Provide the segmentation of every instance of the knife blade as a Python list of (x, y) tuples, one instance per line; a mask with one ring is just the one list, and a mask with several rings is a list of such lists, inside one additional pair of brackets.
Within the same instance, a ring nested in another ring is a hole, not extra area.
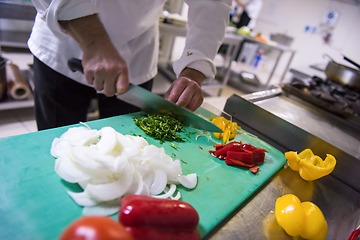
[[(163, 98), (143, 88), (136, 85), (130, 83), (128, 90), (124, 94), (117, 96), (117, 98), (138, 107), (143, 111), (151, 113), (157, 113), (168, 114), (174, 117), (187, 126), (212, 132), (223, 132), (220, 128), (206, 119), (202, 117)], [(70, 69), (74, 72), (79, 71), (83, 73), (83, 68), (82, 63), (80, 59), (72, 58), (68, 60), (68, 65)]]

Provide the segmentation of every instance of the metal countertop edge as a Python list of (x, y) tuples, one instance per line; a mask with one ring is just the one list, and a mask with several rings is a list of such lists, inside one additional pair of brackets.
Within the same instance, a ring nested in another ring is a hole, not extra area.
[[(236, 119), (246, 124), (279, 145), (288, 151), (301, 150), (309, 148), (321, 156), (326, 156), (326, 154), (331, 154), (338, 160), (335, 168), (331, 175), (348, 186), (360, 193), (360, 186), (357, 180), (359, 180), (358, 174), (360, 171), (360, 161), (354, 157), (341, 150), (306, 131), (288, 122), (265, 110), (244, 98), (234, 94), (228, 99), (224, 108), (224, 111), (232, 115)], [(241, 111), (237, 111), (237, 109), (241, 109)], [(243, 114), (244, 111), (248, 114)]]

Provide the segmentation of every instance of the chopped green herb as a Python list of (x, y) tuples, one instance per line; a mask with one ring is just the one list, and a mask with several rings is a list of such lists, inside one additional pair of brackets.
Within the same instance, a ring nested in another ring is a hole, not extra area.
[(175, 153), (172, 153), (172, 155), (175, 159), (176, 157)]
[(170, 143), (170, 146), (177, 150), (178, 144)]
[(188, 163), (181, 159), (179, 160), (185, 164), (186, 164)]
[(206, 177), (207, 180), (209, 180), (209, 177)]
[(140, 118), (134, 118), (134, 123), (138, 126), (148, 135), (156, 139), (159, 139), (161, 144), (166, 141), (171, 141), (182, 142), (186, 139), (180, 136), (179, 132), (184, 132), (184, 127), (182, 123), (176, 119), (168, 115), (160, 114), (148, 114), (144, 117)]
[(195, 134), (196, 132), (191, 131), (186, 134), (189, 139), (191, 134)]

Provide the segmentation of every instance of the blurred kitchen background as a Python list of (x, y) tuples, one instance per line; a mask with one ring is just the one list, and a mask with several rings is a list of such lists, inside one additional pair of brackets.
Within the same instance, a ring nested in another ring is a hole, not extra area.
[[(354, 68), (353, 64), (345, 60), (344, 56), (356, 63), (360, 63), (360, 0), (263, 0), (260, 12), (255, 25), (250, 33), (244, 28), (239, 29), (233, 26), (229, 27), (220, 51), (215, 58), (218, 73), (215, 79), (210, 79), (204, 83), (205, 100), (203, 106), (217, 113), (222, 111), (227, 99), (234, 94), (243, 96), (286, 85), (294, 80), (317, 77), (326, 80), (325, 70), (331, 58), (337, 63)], [(2, 58), (0, 62), (1, 80), (0, 91), (6, 85), (7, 91), (0, 94), (0, 138), (15, 135), (37, 131), (34, 114), (32, 92), (33, 88), (32, 77), (32, 56), (28, 50), (26, 43), (32, 27), (34, 17), (36, 12), (30, 1), (6, 1), (0, 0), (0, 54)], [(164, 13), (160, 20), (160, 42), (159, 73), (155, 80), (153, 92), (162, 96), (175, 78), (171, 68), (171, 63), (180, 56), (184, 47), (187, 25), (187, 5), (181, 0), (168, 0), (164, 7)], [(89, 120), (98, 118), (95, 104), (89, 108)], [(359, 105), (360, 98), (355, 98), (355, 103)], [(355, 116), (359, 115), (358, 111)]]

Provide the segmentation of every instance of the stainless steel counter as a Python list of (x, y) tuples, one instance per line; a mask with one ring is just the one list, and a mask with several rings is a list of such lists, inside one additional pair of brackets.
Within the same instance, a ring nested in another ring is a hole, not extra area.
[(251, 199), (244, 206), (240, 206), (241, 209), (235, 212), (233, 217), (208, 239), (215, 240), (231, 239), (252, 240), (270, 240), (293, 239), (286, 234), (277, 224), (275, 218), (275, 203), (277, 198), (286, 194), (295, 194), (302, 201), (310, 201), (316, 204), (322, 211), (328, 224), (328, 234), (326, 239), (337, 239), (342, 240), (346, 239), (350, 234), (360, 223), (360, 210), (359, 205), (360, 193), (353, 190), (331, 176), (328, 176), (313, 182), (307, 182), (301, 179), (300, 176), (289, 168), (284, 168), (256, 195)]
[(249, 99), (261, 108), (298, 127), (333, 145), (354, 157), (360, 159), (360, 127), (355, 127), (342, 118), (337, 116), (296, 97), (277, 91), (279, 94), (276, 96), (268, 97), (264, 99), (260, 99), (261, 93), (246, 95), (242, 98)]
[(324, 158), (326, 153), (334, 155), (337, 160), (337, 165), (332, 174), (315, 181), (309, 182), (302, 179), (297, 172), (293, 171), (286, 165), (261, 189), (256, 193), (245, 204), (241, 206), (220, 226), (211, 233), (207, 238), (212, 240), (227, 239), (292, 239), (277, 225), (274, 212), (276, 199), (286, 194), (293, 193), (302, 201), (310, 201), (316, 204), (323, 212), (328, 224), (328, 234), (326, 239), (346, 239), (360, 224), (360, 187), (359, 182), (360, 160), (354, 157), (358, 152), (356, 148), (360, 137), (355, 130), (348, 127), (341, 120), (334, 118), (329, 120), (324, 112), (293, 99), (283, 94), (278, 88), (269, 92), (257, 93), (241, 97), (234, 95), (227, 100), (224, 111), (230, 114), (237, 123), (246, 131), (255, 135), (283, 152), (291, 150), (300, 152), (306, 148), (312, 149), (314, 153)]

